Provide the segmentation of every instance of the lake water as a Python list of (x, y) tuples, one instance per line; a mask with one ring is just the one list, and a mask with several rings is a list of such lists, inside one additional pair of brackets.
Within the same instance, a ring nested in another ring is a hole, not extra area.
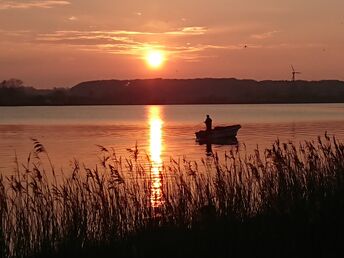
[[(242, 124), (238, 134), (239, 149), (245, 148), (249, 151), (254, 149), (258, 145), (262, 148), (269, 146), (278, 138), (283, 141), (290, 140), (296, 142), (313, 139), (327, 131), (329, 135), (335, 135), (339, 140), (344, 141), (344, 104), (273, 104), (269, 105), (179, 105), (157, 106), (79, 106), (57, 107), (0, 107), (0, 173), (7, 174), (13, 173), (15, 154), (20, 162), (25, 162), (29, 153), (33, 147), (31, 138), (36, 138), (45, 146), (56, 168), (68, 170), (70, 162), (75, 158), (88, 165), (94, 166), (98, 161), (99, 148), (95, 145), (102, 145), (106, 147), (113, 147), (118, 155), (129, 156), (127, 149), (131, 148), (137, 144), (141, 153), (146, 153), (151, 156), (153, 161), (162, 162), (172, 156), (176, 158), (185, 156), (191, 160), (199, 160), (206, 155), (206, 146), (196, 143), (194, 132), (204, 128), (203, 122), (207, 113), (212, 117), (214, 126), (219, 125)], [(237, 146), (234, 145), (212, 145), (212, 151), (221, 154)]]

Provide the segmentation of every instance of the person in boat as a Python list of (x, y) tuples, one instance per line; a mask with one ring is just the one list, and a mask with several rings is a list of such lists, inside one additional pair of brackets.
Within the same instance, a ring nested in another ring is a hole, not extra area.
[(206, 115), (206, 120), (204, 122), (206, 125), (206, 131), (209, 132), (212, 130), (212, 120), (209, 115)]

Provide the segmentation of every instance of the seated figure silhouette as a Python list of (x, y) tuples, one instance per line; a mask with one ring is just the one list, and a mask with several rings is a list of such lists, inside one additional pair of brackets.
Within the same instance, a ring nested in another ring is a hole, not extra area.
[(204, 122), (206, 125), (206, 131), (209, 132), (212, 130), (212, 120), (209, 115), (206, 115), (206, 120)]

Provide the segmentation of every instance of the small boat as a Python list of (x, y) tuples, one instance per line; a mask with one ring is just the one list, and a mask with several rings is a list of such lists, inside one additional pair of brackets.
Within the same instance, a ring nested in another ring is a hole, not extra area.
[(220, 126), (216, 127), (209, 132), (205, 130), (202, 130), (195, 133), (196, 135), (196, 140), (201, 143), (210, 143), (225, 142), (231, 139), (235, 139), (236, 136), (238, 131), (241, 127), (240, 125), (234, 125), (230, 126)]

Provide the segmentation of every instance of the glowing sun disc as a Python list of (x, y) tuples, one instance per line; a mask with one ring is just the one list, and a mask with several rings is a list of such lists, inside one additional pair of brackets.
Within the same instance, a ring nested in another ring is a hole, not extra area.
[(160, 51), (155, 50), (153, 51), (148, 52), (146, 56), (146, 60), (148, 64), (151, 68), (160, 68), (164, 61), (164, 54)]

